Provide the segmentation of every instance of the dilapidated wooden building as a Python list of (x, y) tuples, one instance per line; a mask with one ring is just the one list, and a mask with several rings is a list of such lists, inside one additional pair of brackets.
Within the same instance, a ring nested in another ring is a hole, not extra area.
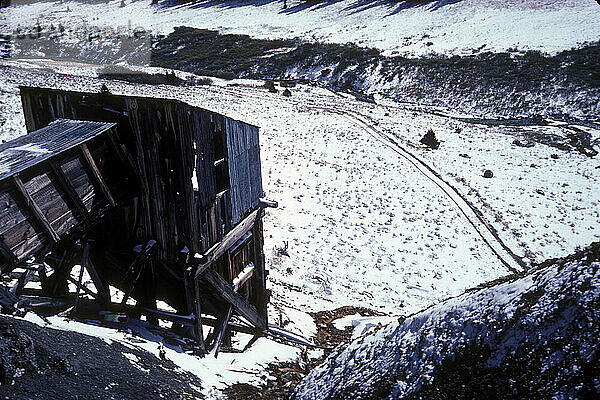
[[(118, 311), (156, 323), (159, 319), (172, 321), (172, 328), (195, 338), (200, 352), (212, 348), (216, 353), (231, 329), (259, 335), (267, 330), (267, 307), (269, 292), (265, 286), (262, 222), (264, 208), (277, 205), (263, 199), (258, 128), (254, 126), (176, 100), (114, 95), (105, 90), (97, 94), (30, 87), (20, 87), (27, 134), (0, 146), (0, 266), (3, 275), (18, 267), (27, 269), (13, 287), (0, 293), (2, 306), (7, 311), (23, 296), (62, 301), (76, 308), (82, 291), (94, 297), (97, 308)], [(89, 273), (95, 290), (83, 286), (70, 272), (76, 264)], [(37, 272), (42, 289), (27, 289), (24, 284)], [(111, 297), (109, 286), (117, 288), (124, 294), (118, 301)], [(165, 302), (177, 312), (157, 309), (157, 299)], [(213, 326), (210, 337), (206, 337), (205, 325)], [(47, 304), (31, 300), (33, 306)], [(69, 291), (69, 283), (78, 289)], [(135, 298), (135, 306), (126, 303)]]

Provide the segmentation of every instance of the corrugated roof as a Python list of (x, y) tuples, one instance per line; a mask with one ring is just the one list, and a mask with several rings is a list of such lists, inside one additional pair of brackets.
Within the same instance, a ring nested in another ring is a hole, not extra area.
[(43, 128), (0, 145), (0, 181), (5, 179), (43, 161), (92, 139), (113, 128), (117, 124), (113, 123), (58, 119)]

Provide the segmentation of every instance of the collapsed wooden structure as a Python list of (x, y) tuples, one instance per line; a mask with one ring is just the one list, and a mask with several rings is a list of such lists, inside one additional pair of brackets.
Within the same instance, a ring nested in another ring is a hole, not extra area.
[[(33, 308), (61, 302), (76, 308), (82, 291), (93, 297), (98, 310), (111, 310), (145, 318), (154, 325), (160, 320), (172, 321), (171, 329), (195, 338), (200, 354), (211, 350), (217, 355), (221, 344), (228, 341), (232, 329), (261, 336), (268, 330), (267, 307), (269, 292), (265, 286), (262, 222), (265, 207), (276, 207), (275, 203), (263, 200), (257, 127), (174, 100), (113, 95), (105, 91), (89, 93), (21, 87), (21, 96), (28, 135), (0, 145), (0, 270), (4, 275), (19, 267), (26, 269), (12, 288), (0, 290), (0, 300), (3, 310), (12, 310), (23, 296), (28, 296)], [(24, 288), (36, 272), (41, 283), (41, 289)], [(96, 291), (81, 284), (84, 269), (89, 274)], [(111, 295), (110, 286), (125, 293), (118, 303)], [(176, 312), (158, 309), (157, 300), (165, 301)], [(78, 279), (70, 274), (75, 265), (81, 265)], [(205, 334), (205, 325), (214, 326), (210, 335)], [(135, 307), (127, 303), (130, 298), (135, 300)]]

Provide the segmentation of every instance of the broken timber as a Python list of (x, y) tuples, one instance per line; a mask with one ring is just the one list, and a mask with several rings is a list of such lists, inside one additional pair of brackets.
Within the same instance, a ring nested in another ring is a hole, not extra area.
[[(122, 96), (106, 93), (89, 93), (22, 87), (21, 94), (26, 126), (29, 134), (0, 145), (0, 271), (4, 274), (18, 267), (25, 269), (12, 291), (0, 291), (3, 308), (8, 310), (19, 302), (17, 294), (37, 296), (45, 309), (70, 303), (77, 308), (91, 297), (99, 309), (122, 310), (133, 316), (145, 315), (149, 322), (170, 321), (174, 330), (183, 331), (196, 340), (199, 352), (204, 355), (208, 346), (216, 355), (228, 343), (231, 330), (259, 336), (268, 332), (266, 274), (263, 250), (262, 218), (266, 207), (277, 207), (276, 203), (263, 199), (258, 128), (175, 100)], [(72, 269), (78, 262), (81, 266), (80, 274), (87, 270), (96, 291), (91, 290), (82, 283), (82, 276), (72, 276)], [(43, 288), (34, 290), (24, 286), (37, 271)], [(111, 286), (120, 290), (124, 295), (117, 305), (111, 298)], [(165, 302), (177, 312), (157, 311), (157, 299)], [(38, 261), (35, 267), (27, 262), (33, 255)], [(208, 336), (215, 338), (209, 347), (205, 342)], [(69, 292), (69, 284), (76, 286), (76, 293)], [(59, 296), (70, 301), (47, 300)], [(213, 331), (206, 337), (206, 325)], [(246, 326), (230, 321), (246, 321)], [(46, 266), (53, 272), (46, 277)]]

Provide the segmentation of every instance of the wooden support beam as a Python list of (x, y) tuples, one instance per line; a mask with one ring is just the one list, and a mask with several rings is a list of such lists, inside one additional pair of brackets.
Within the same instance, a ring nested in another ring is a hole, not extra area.
[(16, 285), (10, 290), (17, 295), (20, 295), (22, 291), (25, 286), (29, 281), (36, 271), (37, 273), (43, 290), (48, 290), (47, 279), (45, 272), (45, 266), (44, 262), (52, 247), (49, 243), (35, 258), (34, 263), (26, 266), (27, 271), (20, 276), (18, 281)]
[(19, 277), (17, 281), (14, 286), (10, 289), (11, 293), (16, 294), (14, 295), (19, 296), (25, 286), (29, 281), (34, 274), (35, 270), (31, 268), (27, 267), (26, 266), (26, 271), (23, 272)]
[(88, 257), (87, 263), (85, 267), (89, 274), (93, 282), (97, 292), (98, 296), (97, 295), (98, 300), (102, 303), (108, 303), (110, 300), (110, 295), (108, 291), (99, 276), (91, 260)]
[(73, 266), (72, 259), (74, 255), (70, 250), (64, 250), (63, 254), (58, 265), (55, 269), (54, 273), (49, 278), (53, 286), (50, 292), (50, 296), (63, 295), (68, 294), (68, 286), (67, 281)]
[(61, 299), (50, 297), (46, 297), (40, 296), (34, 295), (36, 296), (23, 296), (22, 298), (26, 299), (32, 308), (35, 312), (39, 312), (51, 314), (57, 313), (59, 310), (62, 311), (72, 306), (73, 302), (72, 296), (65, 298)]
[[(147, 264), (147, 260), (152, 250), (156, 244), (156, 240), (150, 239), (140, 251), (128, 268), (126, 275), (126, 277), (130, 274), (133, 278), (132, 282), (128, 290), (126, 291), (121, 304), (125, 305), (127, 300), (130, 296), (134, 289), (136, 284), (140, 277)], [(136, 270), (137, 267), (137, 274)]]
[(234, 291), (230, 284), (221, 277), (217, 272), (212, 269), (208, 269), (203, 273), (202, 278), (211, 285), (222, 298), (233, 306), (236, 312), (238, 313), (254, 326), (262, 330), (266, 330), (267, 326), (265, 318), (258, 313), (257, 309), (246, 301), (241, 295)]
[(198, 343), (200, 352), (204, 355), (206, 353), (206, 349), (204, 340), (203, 323), (200, 292), (197, 279), (192, 280), (194, 294), (193, 309), (194, 323), (193, 327), (194, 333), (195, 338)]
[[(87, 294), (93, 297), (93, 298), (97, 298), (98, 295), (86, 287), (85, 286), (81, 286), (81, 290)], [(67, 280), (68, 281), (76, 285), (78, 285), (78, 281), (72, 277), (68, 275)]]
[(77, 309), (79, 297), (82, 285), (83, 273), (89, 257), (89, 242), (86, 242), (83, 249), (82, 259), (80, 267), (80, 271), (78, 280), (77, 284), (76, 293), (75, 297), (74, 304), (72, 311), (76, 311)]
[(128, 299), (131, 295), (135, 287), (135, 286), (147, 264), (146, 262), (142, 261), (137, 274), (134, 278), (128, 289), (125, 293), (123, 298), (121, 302), (122, 305), (125, 305)]
[(219, 319), (217, 324), (215, 337), (213, 345), (211, 351), (215, 358), (217, 358), (221, 344), (231, 316), (233, 307), (229, 305), (225, 313)]
[[(155, 271), (155, 261), (151, 259), (146, 260), (147, 268), (146, 267), (147, 272), (142, 277), (142, 281), (137, 292), (141, 292), (141, 298), (136, 304), (141, 308), (156, 308), (157, 304), (156, 285), (157, 283)], [(158, 319), (153, 315), (147, 315), (146, 321), (150, 324), (158, 327)]]
[(58, 186), (64, 193), (69, 206), (73, 207), (77, 214), (81, 219), (85, 225), (90, 226), (90, 221), (91, 221), (89, 213), (82, 200), (77, 193), (73, 185), (66, 176), (60, 166), (52, 158), (48, 163), (52, 171), (52, 174)]
[(242, 351), (245, 352), (253, 345), (257, 342), (256, 341), (264, 335), (260, 334), (255, 334), (251, 339), (246, 345)]
[[(142, 312), (145, 314), (153, 314), (159, 319), (176, 323), (181, 325), (190, 326), (194, 326), (195, 318), (193, 314), (187, 315), (181, 315), (162, 310), (143, 308)], [(255, 328), (229, 322), (228, 329), (238, 332), (252, 335), (261, 334), (262, 330)], [(218, 326), (218, 320), (213, 317), (205, 316), (201, 318), (203, 325), (215, 327)], [(108, 308), (113, 311), (123, 311), (128, 313), (133, 310), (133, 306), (127, 306), (123, 309), (113, 303), (109, 303)]]
[(250, 263), (238, 276), (233, 279), (233, 290), (237, 292), (241, 286), (251, 278), (254, 273), (255, 267), (253, 263)]
[(60, 237), (50, 224), (46, 217), (27, 191), (22, 181), (18, 175), (12, 175), (12, 181), (16, 191), (38, 226), (42, 229), (45, 234), (49, 237), (51, 241), (56, 242), (60, 241)]
[(43, 263), (38, 270), (38, 274), (42, 288), (45, 291), (49, 292), (50, 288), (48, 284), (48, 277), (46, 273), (45, 266)]
[[(110, 300), (110, 295), (103, 283), (94, 266), (89, 256), (91, 248), (91, 240), (86, 240), (84, 244), (82, 262), (81, 266), (87, 270), (89, 275), (93, 282), (97, 292), (94, 296), (99, 302), (103, 304), (107, 304)], [(89, 293), (89, 290), (85, 291)]]
[(268, 317), (267, 308), (269, 300), (266, 287), (265, 258), (263, 253), (262, 228), (262, 216), (258, 215), (253, 227), (254, 261), (255, 288), (257, 302), (256, 306), (260, 315), (265, 319), (265, 324), (268, 324)]
[(278, 208), (278, 202), (265, 199), (264, 198), (260, 198), (259, 201), (260, 206), (264, 208), (268, 208), (266, 207), (273, 208)]
[(202, 356), (207, 353), (204, 339), (203, 324), (200, 293), (199, 291), (198, 280), (194, 278), (193, 273), (191, 268), (187, 268), (186, 266), (189, 261), (190, 252), (188, 248), (186, 247), (180, 251), (178, 260), (184, 271), (184, 284), (186, 292), (187, 306), (187, 310), (192, 318), (192, 325), (194, 338), (198, 344), (201, 355)]
[(78, 146), (85, 166), (91, 174), (92, 180), (101, 191), (106, 199), (107, 199), (111, 206), (115, 206), (116, 203), (106, 183), (93, 158), (90, 151), (85, 143)]
[(262, 215), (264, 209), (260, 208), (253, 212), (231, 230), (223, 239), (223, 240), (213, 246), (205, 253), (203, 257), (197, 258), (193, 258), (192, 261), (196, 263), (195, 279), (201, 276), (206, 269), (240, 239), (252, 228), (258, 215)]

